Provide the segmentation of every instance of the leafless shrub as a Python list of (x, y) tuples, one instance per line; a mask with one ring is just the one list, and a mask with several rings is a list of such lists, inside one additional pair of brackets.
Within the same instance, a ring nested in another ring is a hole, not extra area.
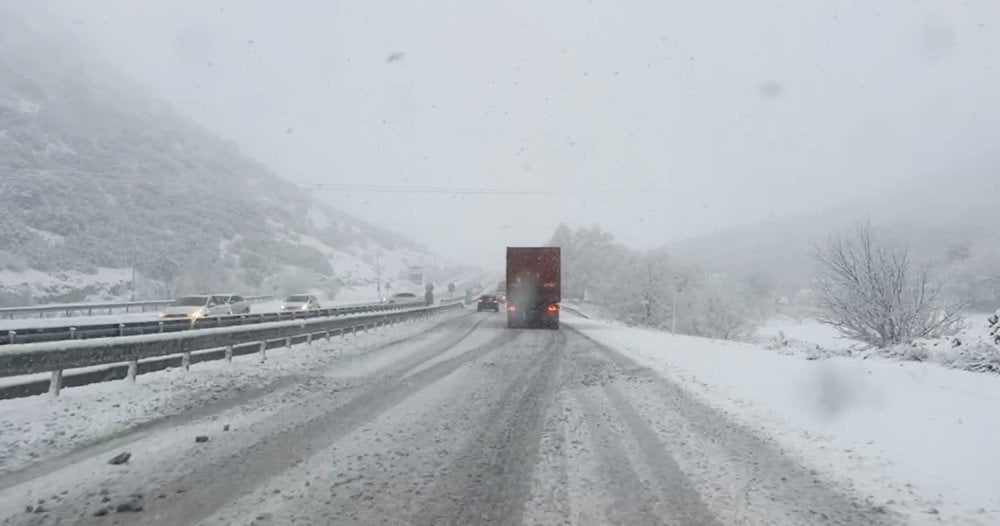
[(925, 265), (913, 266), (907, 249), (891, 249), (880, 245), (873, 237), (870, 224), (859, 224), (852, 238), (839, 237), (829, 242), (826, 247), (817, 247), (815, 255), (821, 267), (816, 288), (819, 298), (819, 320), (835, 327), (843, 336), (881, 348), (913, 341), (918, 338), (938, 337), (953, 334), (962, 327), (960, 312), (962, 305), (945, 303), (941, 298), (941, 287), (930, 282), (929, 268)]

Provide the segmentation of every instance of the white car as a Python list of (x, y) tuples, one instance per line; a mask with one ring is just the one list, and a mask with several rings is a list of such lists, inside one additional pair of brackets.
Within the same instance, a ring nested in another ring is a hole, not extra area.
[(281, 306), (281, 311), (312, 310), (321, 309), (321, 307), (317, 297), (313, 295), (292, 295), (285, 299)]
[(159, 314), (160, 318), (184, 318), (195, 319), (207, 317), (225, 316), (233, 313), (227, 296), (199, 295), (181, 297), (162, 309)]
[(408, 303), (415, 302), (420, 300), (415, 293), (407, 292), (399, 292), (401, 293), (396, 293), (389, 297), (384, 303)]
[(230, 306), (230, 310), (232, 314), (250, 314), (250, 305), (244, 297), (237, 295), (229, 294), (227, 295), (223, 295)]

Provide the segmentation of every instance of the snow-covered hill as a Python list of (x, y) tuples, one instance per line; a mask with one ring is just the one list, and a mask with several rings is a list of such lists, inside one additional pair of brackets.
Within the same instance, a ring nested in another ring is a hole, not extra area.
[(336, 294), (346, 288), (373, 285), (379, 273), (388, 281), (399, 279), (412, 264), (434, 269), (437, 259), (411, 240), (318, 203), (305, 191), (285, 181), (240, 152), (238, 147), (200, 128), (102, 63), (66, 42), (41, 34), (9, 13), (0, 13), (0, 305), (129, 297), (134, 267), (137, 297), (164, 297), (187, 292), (214, 290), (278, 293), (309, 289)]
[(837, 208), (731, 228), (667, 245), (669, 252), (680, 260), (692, 262), (713, 270), (730, 274), (765, 276), (785, 287), (784, 293), (792, 293), (811, 284), (815, 268), (813, 249), (839, 233), (849, 233), (858, 222), (870, 221), (880, 239), (898, 246), (908, 246), (916, 260), (933, 262), (942, 282), (952, 285), (951, 291), (958, 295), (969, 297), (987, 306), (999, 301), (1000, 282), (974, 285), (982, 280), (1000, 276), (1000, 217), (997, 213), (996, 181), (1000, 181), (1000, 154), (953, 167), (948, 173), (935, 173), (907, 187), (895, 188), (876, 195), (861, 196), (857, 201)]

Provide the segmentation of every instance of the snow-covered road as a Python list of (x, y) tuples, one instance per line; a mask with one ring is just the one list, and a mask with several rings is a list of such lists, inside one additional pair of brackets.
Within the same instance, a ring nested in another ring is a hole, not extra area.
[[(703, 402), (661, 374), (567, 326), (562, 331), (512, 331), (505, 328), (502, 314), (469, 312), (439, 320), (417, 336), (357, 353), (341, 353), (319, 363), (303, 363), (294, 380), (213, 400), (68, 454), (46, 459), (0, 477), (0, 521), (7, 524), (425, 524), (879, 524), (909, 521), (785, 454), (779, 446)], [(127, 464), (109, 465), (108, 460), (123, 451), (132, 454)]]

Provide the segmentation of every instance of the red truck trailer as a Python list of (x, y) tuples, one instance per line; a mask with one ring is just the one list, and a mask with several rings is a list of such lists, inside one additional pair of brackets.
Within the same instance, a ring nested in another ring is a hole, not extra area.
[(540, 328), (559, 329), (559, 303), (561, 299), (561, 255), (559, 247), (507, 247), (506, 280), (507, 319), (509, 328)]

